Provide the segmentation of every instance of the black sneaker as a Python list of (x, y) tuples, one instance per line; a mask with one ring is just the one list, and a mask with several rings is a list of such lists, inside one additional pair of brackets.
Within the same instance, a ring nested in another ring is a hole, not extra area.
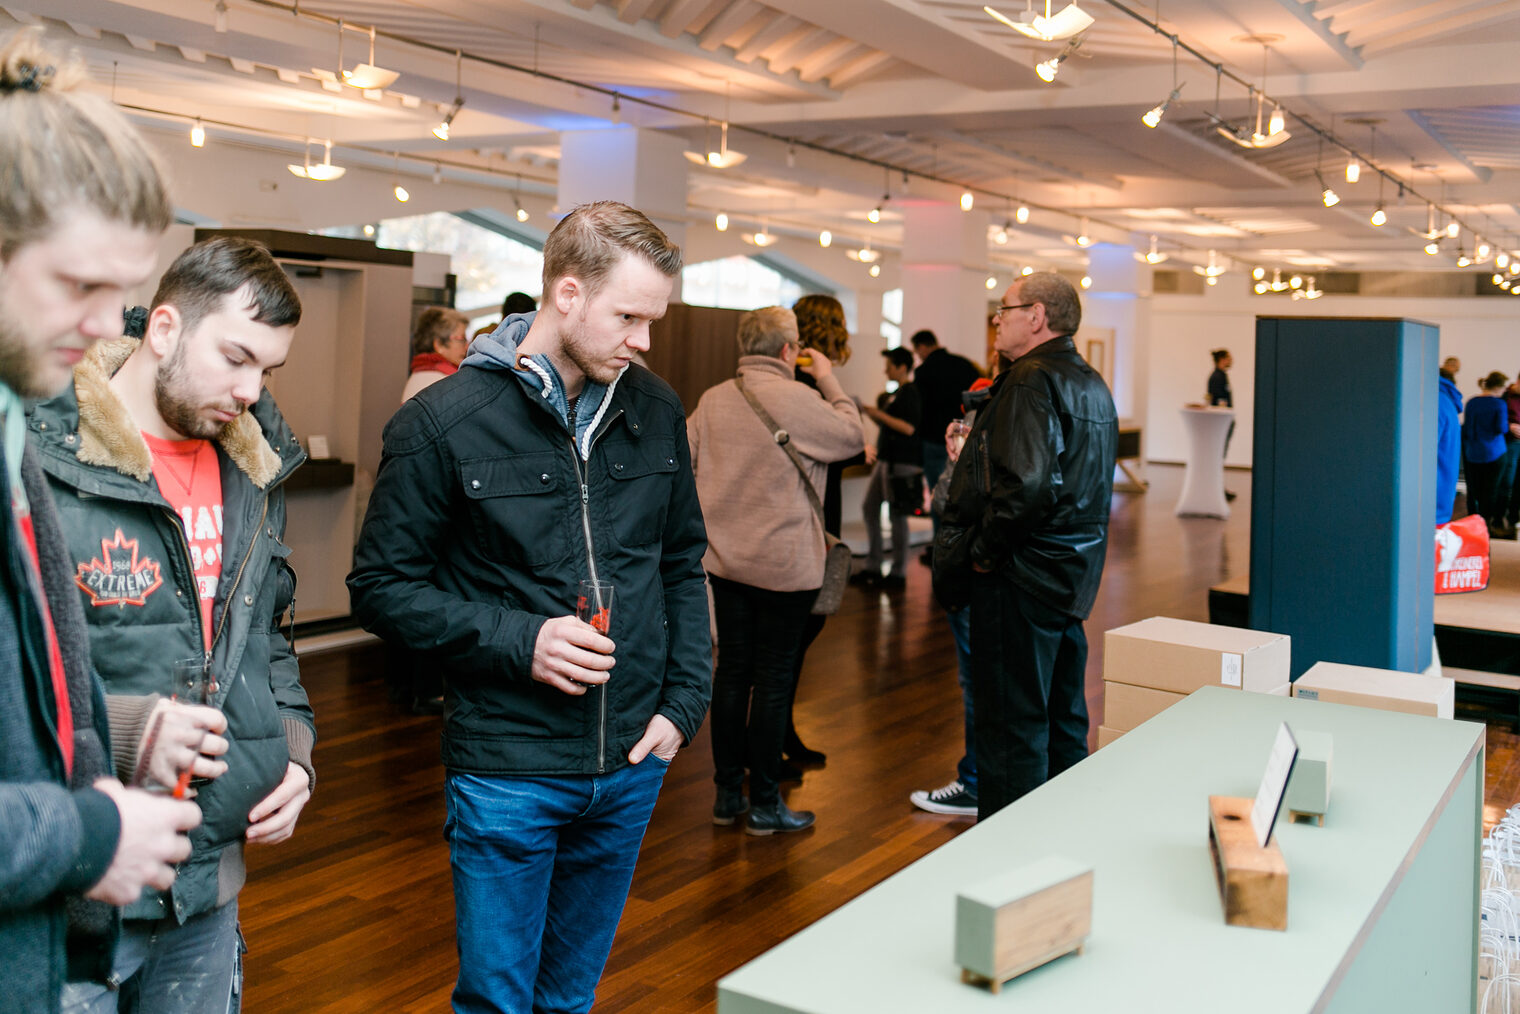
[(975, 793), (967, 790), (961, 782), (955, 780), (940, 788), (929, 791), (920, 790), (910, 793), (910, 800), (914, 806), (932, 813), (959, 816), (976, 816), (978, 811), (978, 801)]

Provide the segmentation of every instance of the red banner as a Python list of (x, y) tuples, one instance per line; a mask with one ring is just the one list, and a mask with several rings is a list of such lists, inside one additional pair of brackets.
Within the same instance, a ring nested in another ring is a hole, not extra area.
[(1435, 535), (1436, 564), (1435, 575), (1435, 594), (1444, 594), (1479, 591), (1487, 587), (1490, 570), (1490, 548), (1488, 528), (1483, 518), (1477, 515), (1469, 515), (1436, 527)]

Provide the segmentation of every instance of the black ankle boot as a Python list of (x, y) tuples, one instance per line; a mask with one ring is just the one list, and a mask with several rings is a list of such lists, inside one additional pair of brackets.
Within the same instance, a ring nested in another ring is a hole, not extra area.
[(803, 743), (794, 731), (790, 731), (784, 743), (783, 752), (784, 757), (799, 766), (823, 767), (826, 763), (826, 753), (810, 749)]
[(812, 826), (815, 821), (815, 814), (810, 811), (791, 811), (783, 801), (778, 800), (774, 805), (752, 808), (746, 820), (745, 831), (749, 835), (761, 836), (802, 830)]
[(749, 801), (740, 788), (728, 789), (718, 788), (712, 815), (712, 824), (719, 826), (732, 826), (736, 820), (750, 809)]

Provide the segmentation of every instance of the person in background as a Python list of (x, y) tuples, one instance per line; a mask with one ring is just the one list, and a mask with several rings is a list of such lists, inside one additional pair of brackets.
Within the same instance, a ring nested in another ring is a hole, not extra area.
[[(0, 528), (0, 1013), (56, 1014), (66, 977), (105, 979), (111, 967), (119, 906), (134, 903), (144, 888), (168, 889), (191, 846), (185, 832), (201, 823), (195, 803), (126, 787), (113, 776), (104, 699), (91, 663), (75, 570), (28, 428), (22, 399), (51, 397), (67, 387), (73, 366), (96, 341), (122, 334), (124, 295), (152, 276), (158, 242), (174, 216), (156, 156), (140, 134), (105, 97), (88, 91), (84, 66), (47, 49), (39, 29), (29, 27), (0, 41), (0, 244), (0, 472), (10, 509)], [(214, 737), (220, 720), (211, 709), (180, 708), (167, 715), (153, 743), (116, 743), (151, 779), (175, 781), (200, 741)], [(216, 773), (214, 760), (200, 772)]]
[[(746, 814), (745, 831), (753, 836), (801, 830), (813, 825), (814, 813), (791, 811), (780, 795), (780, 767), (797, 652), (823, 577), (825, 548), (822, 522), (803, 483), (822, 486), (829, 462), (860, 454), (864, 440), (858, 413), (832, 373), (832, 364), (822, 350), (800, 347), (795, 315), (781, 306), (746, 312), (739, 322), (739, 377), (706, 390), (687, 424), (693, 466), (710, 542), (704, 562), (711, 583), (718, 636), (718, 662), (713, 681), (711, 734), (716, 788), (713, 823), (727, 827)], [(809, 478), (804, 477), (749, 400), (757, 401), (778, 429), (785, 431)], [(803, 368), (816, 383), (817, 393), (793, 379), (799, 352), (811, 358)], [(744, 769), (748, 768), (750, 797), (743, 796)]]
[(1444, 524), (1451, 521), (1462, 457), (1462, 432), (1461, 415), (1464, 402), (1455, 381), (1455, 370), (1447, 370), (1448, 365), (1460, 366), (1454, 358), (1448, 358), (1440, 370), (1438, 385), (1436, 497), (1436, 525)]
[(1442, 363), (1440, 367), (1440, 375), (1444, 378), (1449, 380), (1455, 383), (1457, 374), (1460, 372), (1461, 364), (1459, 357), (1452, 356), (1446, 358)]
[(461, 311), (442, 307), (428, 307), (419, 314), (411, 341), (412, 357), (409, 376), (402, 393), (401, 402), (405, 403), (420, 391), (457, 371), (469, 348), (468, 319)]
[[(835, 368), (846, 364), (851, 356), (850, 341), (843, 306), (833, 296), (814, 294), (801, 297), (793, 306), (801, 348), (820, 350)], [(808, 747), (800, 738), (793, 716), (795, 697), (804, 665), (807, 650), (822, 630), (827, 617), (812, 614), (808, 619), (794, 665), (794, 678), (791, 684), (782, 772), (783, 781), (801, 778), (803, 766), (823, 766), (826, 762), (826, 753)], [(863, 446), (861, 453), (844, 460), (829, 462), (823, 495), (824, 525), (829, 534), (839, 537), (842, 526), (842, 474), (845, 468), (865, 461)], [(794, 378), (811, 387), (817, 387), (814, 377), (799, 366)]]
[(1233, 364), (1233, 359), (1228, 349), (1220, 348), (1211, 352), (1214, 367), (1207, 381), (1207, 404), (1212, 407), (1233, 407), (1233, 395), (1227, 372)]
[[(920, 426), (918, 431), (925, 479), (931, 489), (936, 485), (947, 463), (943, 436), (950, 422), (961, 416), (961, 395), (981, 376), (981, 372), (973, 362), (942, 347), (933, 331), (925, 329), (912, 334), (909, 342), (919, 362), (915, 372), (915, 384), (919, 390), (923, 405)], [(932, 558), (932, 547), (925, 550), (920, 559), (928, 564)], [(939, 517), (933, 514), (934, 531), (938, 531)]]
[[(1212, 407), (1222, 407), (1233, 408), (1233, 395), (1227, 372), (1233, 364), (1233, 359), (1228, 349), (1220, 348), (1211, 351), (1214, 367), (1207, 381), (1207, 397), (1206, 404)], [(1233, 419), (1225, 437), (1225, 454), (1236, 427)], [(1237, 497), (1237, 492), (1226, 489), (1225, 494), (1227, 501), (1234, 501)]]
[[(963, 754), (956, 766), (956, 777), (946, 784), (931, 790), (916, 790), (910, 793), (910, 802), (919, 809), (943, 815), (976, 817), (978, 808), (972, 661), (970, 638), (971, 611), (969, 606), (946, 609), (946, 618), (955, 643), (957, 662), (957, 677), (963, 710)], [(942, 512), (962, 443), (974, 422), (977, 412), (987, 399), (993, 379), (979, 378), (963, 396), (964, 419), (952, 422), (945, 436), (948, 466), (932, 493), (936, 509)], [(993, 368), (996, 375), (1006, 368), (1007, 360), (999, 353), (994, 358)]]
[[(306, 457), (263, 385), (268, 374), (286, 361), (302, 308), (288, 277), (266, 248), (252, 240), (220, 236), (188, 247), (166, 270), (154, 295), (143, 338), (100, 343), (75, 367), (73, 388), (34, 409), (40, 453), (68, 542), (97, 670), (105, 685), (113, 742), (134, 742), (168, 699), (188, 693), (171, 678), (177, 660), (204, 659), (210, 678), (191, 694), (226, 715), (216, 772), (197, 757), (195, 774), (231, 773), (200, 786), (196, 800), (206, 821), (192, 837), (193, 851), (170, 891), (148, 893), (127, 910), (110, 982), (131, 985), (131, 994), (94, 981), (71, 981), (64, 990), (64, 1014), (191, 1014), (237, 1008), (241, 985), (237, 897), (246, 878), (244, 844), (278, 843), (291, 836), (313, 785), (314, 722), (292, 647), (279, 630), (296, 588), (285, 544), (284, 482)], [(120, 579), (123, 559), (133, 561), (132, 578)]]
[(1516, 540), (1517, 521), (1520, 521), (1520, 482), (1516, 479), (1520, 470), (1520, 375), (1504, 390), (1503, 397), (1507, 412), (1507, 425), (1505, 450), (1495, 482), (1494, 506), (1495, 526), (1491, 537), (1506, 540)]
[(535, 312), (537, 308), (537, 303), (531, 296), (519, 291), (514, 291), (506, 296), (502, 305), (502, 320), (515, 315), (524, 315)]
[(1503, 518), (1496, 515), (1496, 484), (1506, 447), (1505, 439), (1509, 429), (1508, 407), (1502, 395), (1509, 379), (1499, 371), (1493, 371), (1480, 382), (1481, 394), (1470, 399), (1464, 408), (1462, 432), (1463, 453), (1467, 480), (1467, 504), (1469, 512), (1485, 518), (1491, 535), (1502, 529)]
[[(866, 460), (874, 466), (862, 507), (869, 547), (864, 567), (850, 578), (852, 582), (901, 589), (905, 584), (908, 554), (908, 517), (923, 500), (923, 477), (921, 443), (916, 433), (922, 416), (921, 396), (912, 379), (914, 362), (912, 353), (901, 347), (882, 350), (886, 378), (897, 385), (895, 392), (883, 395), (885, 402), (881, 407), (866, 405), (860, 411), (880, 427), (877, 446), (866, 445)], [(883, 548), (881, 509), (884, 502), (888, 505), (892, 535), (892, 570), (882, 576)]]
[(947, 609), (970, 604), (979, 819), (985, 819), (1083, 759), (1087, 753), (1088, 718), (1084, 694), (1087, 647), (1083, 624), (1095, 601), (1104, 564), (1118, 428), (1113, 400), (1104, 381), (1077, 352), (1072, 337), (1081, 322), (1081, 301), (1071, 283), (1055, 273), (1036, 273), (1014, 280), (998, 310), (996, 347), (1011, 363), (998, 377), (965, 442), (968, 466), (955, 469), (934, 560), (934, 589)]

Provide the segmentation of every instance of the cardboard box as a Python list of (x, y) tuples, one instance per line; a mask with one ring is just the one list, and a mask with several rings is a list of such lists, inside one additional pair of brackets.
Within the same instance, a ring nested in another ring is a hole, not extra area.
[(1117, 730), (1105, 725), (1098, 726), (1097, 748), (1101, 749), (1113, 742), (1122, 736), (1126, 730)]
[(1450, 719), (1454, 717), (1454, 680), (1437, 677), (1322, 661), (1315, 664), (1294, 683), (1293, 693), (1295, 697)]
[(1103, 725), (1115, 731), (1130, 731), (1171, 706), (1185, 699), (1187, 695), (1121, 683), (1105, 681), (1105, 705)]
[(1154, 617), (1105, 632), (1104, 678), (1109, 681), (1185, 695), (1205, 685), (1220, 685), (1269, 694), (1290, 682), (1290, 638), (1286, 635), (1163, 617)]

